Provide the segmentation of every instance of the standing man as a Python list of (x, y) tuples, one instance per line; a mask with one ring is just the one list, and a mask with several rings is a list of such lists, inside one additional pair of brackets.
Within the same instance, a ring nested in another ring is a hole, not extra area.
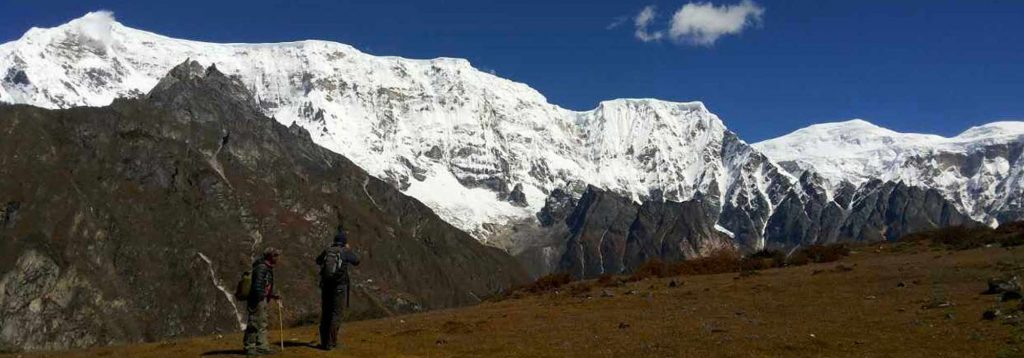
[(320, 267), (320, 283), (322, 303), (322, 313), (319, 331), (320, 331), (321, 348), (325, 350), (331, 350), (338, 346), (337, 333), (340, 327), (343, 307), (347, 305), (350, 292), (350, 281), (348, 273), (348, 265), (358, 265), (360, 261), (358, 255), (348, 246), (346, 233), (343, 226), (339, 224), (333, 244), (322, 252), (315, 261)]
[(273, 248), (267, 248), (263, 253), (252, 265), (252, 279), (250, 293), (247, 299), (247, 307), (248, 319), (244, 336), (244, 346), (247, 356), (269, 355), (274, 353), (268, 342), (268, 321), (267, 306), (272, 299), (281, 299), (274, 291), (274, 268), (278, 261), (281, 254), (280, 250)]

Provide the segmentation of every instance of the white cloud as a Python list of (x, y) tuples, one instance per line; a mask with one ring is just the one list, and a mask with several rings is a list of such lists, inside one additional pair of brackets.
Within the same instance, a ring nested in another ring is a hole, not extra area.
[(716, 6), (710, 3), (687, 3), (677, 10), (667, 24), (668, 29), (652, 31), (651, 27), (657, 17), (654, 5), (644, 7), (634, 18), (635, 29), (634, 36), (641, 41), (646, 42), (658, 41), (666, 38), (678, 43), (705, 46), (711, 46), (722, 36), (739, 34), (747, 28), (761, 23), (765, 10), (762, 6), (750, 0), (744, 0), (737, 4)]
[(634, 19), (635, 30), (634, 34), (636, 38), (644, 42), (648, 42), (660, 40), (664, 37), (664, 32), (660, 31), (650, 32), (648, 29), (650, 24), (652, 23), (656, 16), (655, 6), (650, 5), (643, 8), (639, 14)]
[(708, 3), (689, 3), (683, 6), (673, 15), (668, 33), (671, 38), (676, 41), (708, 46), (712, 45), (721, 37), (725, 35), (735, 35), (741, 33), (745, 28), (760, 23), (762, 17), (765, 12), (764, 8), (749, 0), (745, 0), (738, 4), (718, 6)]
[(106, 10), (98, 10), (100, 11), (90, 12), (80, 18), (76, 19), (71, 22), (72, 26), (76, 27), (79, 34), (93, 45), (102, 48), (110, 45), (113, 41), (111, 31), (112, 25), (116, 22), (113, 12)]

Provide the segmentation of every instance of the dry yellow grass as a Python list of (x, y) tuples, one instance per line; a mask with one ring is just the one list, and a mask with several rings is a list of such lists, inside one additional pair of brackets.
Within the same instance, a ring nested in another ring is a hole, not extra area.
[[(986, 287), (987, 278), (1024, 268), (1024, 249), (987, 248), (964, 251), (935, 251), (922, 244), (904, 244), (898, 248), (888, 245), (865, 248), (835, 263), (767, 270), (740, 278), (736, 273), (675, 278), (683, 284), (669, 289), (671, 278), (647, 280), (611, 288), (594, 287), (589, 298), (565, 286), (560, 292), (484, 304), (473, 307), (351, 323), (343, 328), (344, 349), (328, 353), (306, 346), (317, 338), (315, 327), (290, 328), (284, 332), (289, 345), (280, 357), (377, 357), (577, 356), (594, 357), (646, 356), (696, 357), (788, 357), (905, 356), (965, 357), (1021, 356), (1021, 329), (1005, 320), (981, 321), (983, 311), (997, 306), (1010, 311), (1021, 303), (998, 303), (998, 297), (979, 295)], [(23, 356), (96, 357), (174, 357), (239, 355), (241, 337), (237, 334), (136, 345)], [(603, 297), (602, 290), (610, 290), (615, 297)]]

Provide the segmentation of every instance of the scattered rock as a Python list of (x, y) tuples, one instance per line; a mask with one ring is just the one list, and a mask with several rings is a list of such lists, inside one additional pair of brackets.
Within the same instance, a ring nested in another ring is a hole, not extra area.
[(835, 267), (834, 267), (832, 271), (838, 273), (849, 272), (853, 270), (853, 267), (848, 266), (841, 264), (840, 264)]
[(1021, 300), (1023, 296), (1022, 295), (1019, 291), (1005, 291), (1007, 292), (1003, 292), (1000, 299), (1002, 302), (1006, 302), (1014, 300)]
[(942, 308), (951, 307), (954, 305), (950, 302), (946, 301), (933, 301), (929, 303), (921, 306), (922, 309), (929, 309)]
[(608, 290), (602, 290), (601, 298), (602, 297), (608, 298), (612, 297), (615, 297), (614, 293)]
[(1019, 292), (1021, 289), (1018, 278), (1015, 276), (1009, 279), (995, 278), (990, 278), (987, 283), (988, 283), (988, 289), (982, 294), (1000, 294), (1005, 292), (1014, 291)]
[(671, 280), (668, 285), (669, 288), (675, 288), (679, 286), (679, 285), (675, 280)]
[(1001, 315), (1002, 315), (1002, 312), (998, 309), (989, 309), (984, 312), (982, 316), (982, 319), (987, 320), (994, 320)]
[(947, 320), (951, 320), (955, 319), (955, 315), (952, 313), (946, 313), (945, 317)]
[(625, 295), (633, 295), (637, 294), (637, 291), (635, 290), (630, 290), (626, 292), (625, 291)]
[(905, 288), (906, 286), (907, 285), (903, 282), (901, 281), (895, 286), (898, 288)]
[(622, 322), (621, 321), (618, 325), (618, 328), (621, 329), (625, 329), (630, 327), (630, 325), (626, 323)]

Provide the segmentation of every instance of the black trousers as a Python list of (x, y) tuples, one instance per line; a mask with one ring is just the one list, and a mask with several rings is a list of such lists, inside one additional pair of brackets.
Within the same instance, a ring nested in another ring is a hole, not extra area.
[(319, 330), (320, 332), (321, 345), (326, 348), (335, 348), (338, 344), (337, 334), (341, 324), (343, 310), (345, 306), (349, 287), (344, 284), (333, 284), (325, 282), (321, 287), (321, 318)]

